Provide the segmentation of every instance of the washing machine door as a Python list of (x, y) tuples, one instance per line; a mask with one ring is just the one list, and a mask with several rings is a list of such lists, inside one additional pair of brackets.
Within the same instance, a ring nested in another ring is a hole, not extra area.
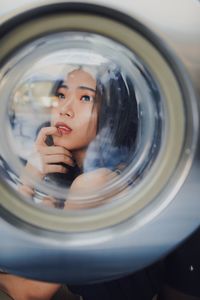
[[(0, 268), (5, 271), (32, 278), (52, 281), (74, 283), (87, 283), (115, 278), (134, 272), (154, 262), (165, 255), (199, 226), (200, 194), (199, 177), (200, 173), (199, 158), (199, 93), (198, 89), (199, 59), (195, 47), (199, 47), (199, 13), (196, 2), (187, 4), (192, 17), (180, 49), (181, 39), (171, 33), (173, 23), (166, 29), (165, 19), (155, 18), (155, 1), (149, 8), (149, 19), (145, 18), (146, 7), (143, 2), (133, 4), (128, 1), (103, 3), (99, 0), (84, 2), (37, 2), (10, 13), (4, 11), (1, 19), (0, 84), (1, 103), (0, 118), (0, 209), (1, 219)], [(179, 23), (175, 24), (177, 32), (181, 31)], [(179, 0), (172, 3), (179, 6)], [(170, 13), (162, 16), (168, 17)]]

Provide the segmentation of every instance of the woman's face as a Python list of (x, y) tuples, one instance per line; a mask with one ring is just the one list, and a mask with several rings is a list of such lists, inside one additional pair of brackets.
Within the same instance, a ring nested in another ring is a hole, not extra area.
[(75, 70), (67, 75), (64, 81), (57, 91), (56, 98), (57, 98), (55, 107), (52, 110), (52, 118), (51, 122), (53, 126), (57, 127), (60, 134), (60, 136), (53, 136), (54, 144), (57, 146), (61, 146), (66, 148), (69, 150), (78, 150), (85, 149), (94, 138), (96, 136), (97, 124), (97, 109), (94, 104), (94, 100), (96, 92), (96, 80), (88, 73), (80, 69), (81, 70)]

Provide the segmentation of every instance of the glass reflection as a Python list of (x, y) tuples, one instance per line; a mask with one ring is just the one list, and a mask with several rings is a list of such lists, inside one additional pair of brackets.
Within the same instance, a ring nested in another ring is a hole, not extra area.
[(166, 130), (165, 121), (166, 114), (162, 99), (162, 93), (156, 80), (144, 62), (127, 48), (107, 38), (94, 34), (75, 32), (63, 32), (37, 39), (19, 51), (2, 69), (2, 79), (0, 83), (0, 89), (2, 104), (0, 115), (1, 120), (5, 127), (0, 130), (1, 141), (5, 138), (5, 143), (0, 143), (0, 153), (1, 157), (0, 172), (1, 179), (24, 196), (25, 201), (47, 206), (70, 209), (94, 207), (110, 202), (125, 201), (129, 192), (135, 192), (158, 156)]
[[(25, 195), (31, 197), (38, 203), (48, 206), (69, 209), (93, 207), (94, 203), (79, 203), (73, 200), (75, 196), (80, 196), (94, 190), (99, 190), (111, 180), (119, 176), (130, 163), (135, 149), (138, 129), (138, 110), (134, 86), (131, 79), (115, 65), (103, 64), (97, 67), (81, 65), (73, 66), (68, 65), (64, 67), (63, 75), (56, 80), (50, 81), (33, 78), (24, 83), (15, 91), (14, 100), (10, 109), (10, 122), (15, 135), (26, 144), (23, 150), (25, 167), (20, 179), (19, 191)], [(59, 198), (43, 194), (34, 185), (27, 174), (31, 174), (44, 183), (65, 188), (64, 196)]]

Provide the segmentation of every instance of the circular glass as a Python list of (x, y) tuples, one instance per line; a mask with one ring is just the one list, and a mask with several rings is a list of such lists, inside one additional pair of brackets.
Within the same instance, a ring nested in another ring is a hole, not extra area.
[(22, 196), (26, 201), (39, 206), (68, 210), (92, 208), (97, 207), (115, 200), (125, 199), (130, 190), (137, 187), (146, 175), (157, 157), (166, 133), (165, 119), (167, 118), (160, 87), (144, 62), (136, 55), (121, 44), (96, 34), (73, 32), (64, 32), (52, 34), (36, 40), (23, 48), (5, 65), (2, 72), (3, 76), (0, 88), (2, 97), (1, 119), (4, 125), (0, 131), (1, 138), (5, 137), (5, 143), (1, 144), (1, 172), (4, 176), (4, 180)]

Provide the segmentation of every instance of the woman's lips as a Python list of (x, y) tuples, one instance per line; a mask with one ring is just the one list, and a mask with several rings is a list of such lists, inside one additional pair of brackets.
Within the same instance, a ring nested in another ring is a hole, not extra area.
[(66, 124), (62, 122), (59, 122), (55, 124), (56, 128), (57, 128), (59, 133), (62, 135), (66, 135), (70, 133), (71, 133), (72, 129)]

